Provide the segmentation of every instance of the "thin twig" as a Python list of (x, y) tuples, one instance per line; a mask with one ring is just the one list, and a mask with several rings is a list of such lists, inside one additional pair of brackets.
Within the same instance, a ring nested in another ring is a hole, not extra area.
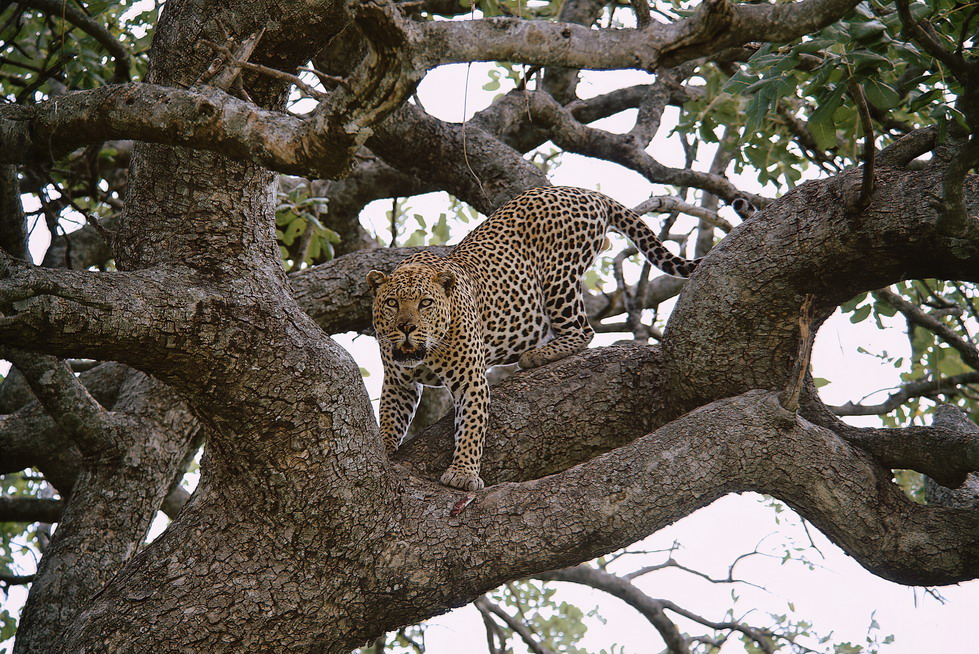
[(799, 336), (800, 342), (791, 380), (791, 385), (786, 391), (785, 400), (781, 405), (786, 409), (793, 412), (797, 411), (799, 407), (799, 400), (804, 380), (809, 368), (814, 335), (811, 328), (813, 317), (813, 304), (815, 296), (807, 294), (804, 298), (800, 309), (799, 324), (800, 332)]
[(979, 349), (976, 345), (961, 337), (945, 324), (919, 307), (887, 289), (881, 289), (874, 292), (875, 296), (893, 307), (907, 318), (909, 322), (931, 332), (959, 353), (964, 363), (979, 371)]
[(651, 23), (650, 7), (647, 0), (629, 0), (632, 6), (636, 16), (637, 26), (638, 29), (643, 29)]
[(536, 640), (533, 633), (528, 629), (526, 625), (515, 619), (483, 595), (475, 600), (474, 604), (480, 612), (484, 614), (489, 613), (498, 617), (515, 633), (517, 633), (527, 645), (530, 651), (536, 654), (553, 654), (551, 650), (540, 643)]
[(870, 206), (875, 184), (875, 157), (876, 153), (874, 132), (870, 113), (866, 98), (862, 88), (857, 82), (851, 79), (848, 84), (849, 92), (857, 107), (864, 139), (863, 152), (863, 159), (862, 182), (860, 194), (851, 210), (861, 212)]
[(313, 67), (299, 67), (298, 71), (313, 73), (325, 87), (327, 83), (333, 83), (342, 86), (346, 88), (350, 88), (350, 82), (345, 78), (326, 74)]
[(893, 393), (882, 403), (875, 405), (865, 405), (849, 403), (839, 406), (829, 406), (830, 410), (837, 416), (882, 415), (890, 412), (908, 400), (922, 397), (931, 398), (940, 395), (955, 395), (960, 391), (957, 387), (969, 384), (979, 384), (979, 372), (971, 372), (937, 379), (913, 382), (903, 385), (898, 392)]
[(322, 100), (328, 98), (329, 94), (314, 88), (297, 76), (292, 74), (262, 65), (237, 60), (230, 49), (207, 40), (201, 41), (223, 56), (230, 66), (237, 68), (254, 72), (291, 83), (309, 95)]

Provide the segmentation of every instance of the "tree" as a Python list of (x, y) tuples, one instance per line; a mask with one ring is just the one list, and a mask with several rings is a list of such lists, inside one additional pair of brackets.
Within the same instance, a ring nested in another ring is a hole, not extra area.
[[(190, 651), (348, 651), (389, 631), (469, 602), (505, 581), (565, 568), (625, 546), (728, 493), (755, 489), (786, 502), (874, 574), (906, 584), (947, 584), (979, 577), (979, 525), (972, 472), (979, 469), (973, 424), (953, 415), (926, 426), (907, 423), (939, 396), (974, 411), (979, 357), (974, 342), (979, 252), (977, 193), (979, 64), (974, 61), (975, 9), (944, 2), (885, 5), (839, 0), (804, 0), (789, 4), (633, 3), (636, 28), (609, 26), (605, 3), (481, 3), (481, 13), (440, 1), (170, 2), (139, 15), (142, 4), (28, 1), (5, 3), (0, 152), (3, 186), (0, 343), (16, 370), (3, 382), (2, 473), (36, 467), (62, 499), (6, 497), (3, 517), (59, 522), (35, 574), (18, 633), (17, 652)], [(594, 349), (495, 386), (482, 492), (465, 494), (432, 482), (450, 456), (450, 425), (438, 422), (387, 461), (359, 369), (328, 334), (370, 328), (366, 271), (392, 268), (410, 249), (374, 249), (356, 217), (367, 202), (442, 189), (484, 213), (548, 176), (527, 154), (549, 142), (564, 151), (617, 163), (672, 191), (642, 208), (667, 214), (666, 236), (680, 213), (700, 221), (690, 249), (707, 258), (685, 286), (663, 332), (640, 313), (679, 293), (681, 281), (657, 277), (590, 300), (594, 320), (624, 313), (641, 343)], [(906, 412), (887, 429), (845, 425), (820, 399), (808, 371), (811, 340), (821, 323), (842, 304), (858, 319), (901, 313), (912, 327), (916, 364), (888, 409), (844, 408), (841, 412)], [(470, 61), (517, 62), (517, 85), (464, 125), (438, 120), (411, 98), (423, 76), (438, 65)], [(42, 267), (26, 262), (23, 193), (34, 194), (54, 234), (61, 218), (83, 215), (89, 226), (54, 240)], [(664, 166), (647, 148), (668, 106), (681, 106), (687, 167)], [(577, 91), (579, 69), (638, 69), (656, 74), (649, 82), (582, 100)], [(741, 190), (724, 175), (732, 167), (793, 188), (777, 199)], [(927, 474), (928, 504), (916, 503), (891, 479), (894, 468)], [(177, 483), (203, 441), (200, 485), (189, 500)], [(635, 126), (625, 135), (602, 131), (594, 121), (635, 108)], [(139, 548), (160, 506), (175, 518), (160, 539)], [(696, 169), (698, 144), (718, 144), (707, 171)], [(722, 200), (748, 218), (736, 227), (717, 213)], [(289, 112), (294, 92), (314, 101), (306, 113)], [(807, 165), (822, 170), (822, 179), (795, 186)], [(276, 201), (277, 173), (321, 181), (286, 180)]]

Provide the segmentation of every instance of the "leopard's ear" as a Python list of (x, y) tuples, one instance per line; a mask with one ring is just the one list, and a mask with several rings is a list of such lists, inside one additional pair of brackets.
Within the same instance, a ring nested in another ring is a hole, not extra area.
[(387, 282), (389, 278), (381, 272), (376, 270), (371, 270), (366, 276), (367, 283), (372, 293), (376, 294), (377, 290), (383, 283)]
[(450, 270), (445, 270), (436, 274), (434, 281), (438, 284), (442, 286), (447, 296), (450, 296), (455, 288), (457, 280), (456, 274)]

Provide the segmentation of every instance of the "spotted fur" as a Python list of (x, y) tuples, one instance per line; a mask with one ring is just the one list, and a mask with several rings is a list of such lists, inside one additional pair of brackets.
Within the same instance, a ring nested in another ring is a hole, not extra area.
[(473, 231), (444, 258), (423, 251), (407, 259), (389, 276), (374, 270), (366, 278), (374, 296), (374, 323), (385, 373), (380, 406), (380, 429), (388, 452), (398, 449), (417, 407), (423, 385), (445, 385), (452, 394), (455, 408), (455, 449), (451, 464), (440, 480), (443, 484), (465, 490), (482, 489), (479, 471), (489, 407), (489, 393), (484, 371), (491, 365), (518, 363), (522, 369), (537, 367), (583, 350), (595, 335), (586, 318), (580, 279), (600, 251), (610, 227), (628, 237), (649, 261), (671, 275), (689, 277), (699, 261), (688, 261), (669, 252), (636, 213), (598, 192), (566, 187), (543, 187), (530, 190), (512, 199)]

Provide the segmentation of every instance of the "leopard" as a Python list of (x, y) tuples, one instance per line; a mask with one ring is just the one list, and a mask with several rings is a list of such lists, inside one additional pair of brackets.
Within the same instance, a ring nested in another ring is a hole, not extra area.
[(529, 189), (503, 205), (442, 257), (424, 249), (404, 259), (389, 275), (374, 269), (365, 278), (373, 297), (373, 323), (384, 371), (379, 410), (380, 433), (388, 455), (400, 448), (418, 405), (424, 386), (446, 386), (452, 397), (454, 409), (454, 449), (450, 465), (439, 479), (443, 485), (465, 491), (477, 491), (485, 487), (479, 474), (491, 402), (486, 373), (489, 367), (517, 363), (520, 369), (533, 369), (585, 350), (595, 333), (586, 316), (582, 278), (605, 245), (610, 228), (627, 237), (649, 262), (672, 276), (689, 277), (700, 263), (671, 253), (635, 212), (598, 191), (563, 186), (549, 186)]

